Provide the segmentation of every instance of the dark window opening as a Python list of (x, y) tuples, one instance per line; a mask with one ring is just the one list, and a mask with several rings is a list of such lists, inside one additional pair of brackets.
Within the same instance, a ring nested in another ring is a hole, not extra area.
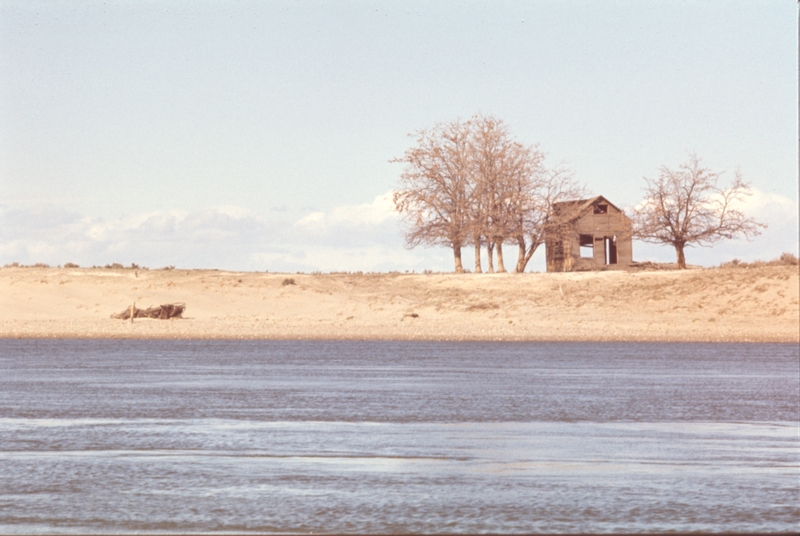
[(608, 265), (618, 264), (617, 247), (617, 236), (611, 237), (604, 237), (605, 253), (605, 264)]
[(595, 204), (594, 207), (593, 213), (596, 214), (607, 214), (608, 212), (608, 205), (604, 204)]
[(579, 235), (580, 255), (581, 258), (594, 258), (594, 244), (593, 235), (588, 235), (583, 234)]

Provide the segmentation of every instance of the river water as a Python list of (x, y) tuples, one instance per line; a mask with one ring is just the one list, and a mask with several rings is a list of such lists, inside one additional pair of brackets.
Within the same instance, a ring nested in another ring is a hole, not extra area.
[(488, 343), (421, 342), (0, 340), (0, 533), (337, 532), (536, 532), (791, 531), (800, 528), (800, 351), (796, 344)]

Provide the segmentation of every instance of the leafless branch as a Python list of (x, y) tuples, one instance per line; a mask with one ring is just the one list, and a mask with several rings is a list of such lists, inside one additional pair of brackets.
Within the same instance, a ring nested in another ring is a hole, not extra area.
[(743, 236), (749, 240), (767, 226), (747, 216), (737, 208), (745, 198), (751, 194), (749, 187), (737, 169), (731, 184), (728, 188), (718, 186), (721, 173), (712, 171), (701, 165), (701, 159), (691, 152), (689, 160), (674, 171), (662, 165), (658, 179), (646, 179), (645, 200), (636, 210), (634, 216), (634, 235), (647, 242), (673, 245), (675, 249), (679, 268), (686, 268), (684, 249), (689, 245), (708, 246), (721, 240)]

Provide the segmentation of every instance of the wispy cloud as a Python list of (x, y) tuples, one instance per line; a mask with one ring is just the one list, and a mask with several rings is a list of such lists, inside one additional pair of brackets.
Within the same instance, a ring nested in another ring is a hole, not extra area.
[(394, 210), (392, 200), (392, 191), (375, 198), (372, 203), (337, 207), (326, 212), (322, 211), (312, 212), (292, 224), (292, 236), (301, 243), (317, 244), (345, 247), (356, 247), (371, 244), (395, 245), (403, 247), (399, 236), (398, 215)]
[[(390, 191), (369, 203), (339, 206), (326, 211), (313, 211), (295, 220), (288, 219), (285, 213), (258, 214), (237, 206), (217, 206), (194, 211), (176, 210), (155, 211), (116, 219), (97, 218), (46, 205), (25, 209), (0, 208), (0, 264), (45, 262), (54, 265), (72, 262), (85, 266), (132, 262), (154, 268), (170, 265), (189, 268), (211, 268), (282, 271), (327, 271), (452, 270), (451, 252), (445, 248), (404, 249), (397, 212), (392, 207)], [(713, 248), (694, 248), (686, 254), (690, 263), (712, 265), (733, 258), (748, 260), (773, 258), (785, 251), (797, 252), (798, 202), (772, 193), (755, 190), (745, 203), (745, 212), (770, 226), (753, 241), (738, 240), (723, 242)], [(646, 245), (637, 242), (634, 246), (634, 258), (670, 261), (674, 253), (667, 247)], [(544, 270), (543, 263), (535, 261), (531, 269)], [(465, 248), (465, 262), (469, 265), (470, 248)], [(514, 257), (513, 246), (506, 254)]]
[(115, 219), (96, 218), (46, 205), (25, 209), (0, 208), (0, 264), (18, 262), (26, 264), (43, 262), (55, 265), (73, 261), (83, 266), (100, 265), (116, 262), (157, 267), (172, 265), (184, 267), (210, 267), (249, 270), (296, 271), (364, 270), (371, 271), (432, 268), (429, 259), (438, 260), (438, 253), (424, 250), (408, 251), (403, 246), (389, 192), (369, 203), (336, 207), (330, 210), (312, 212), (294, 221), (282, 219), (271, 210), (266, 216), (235, 206), (218, 206), (195, 211), (177, 210), (156, 211)]

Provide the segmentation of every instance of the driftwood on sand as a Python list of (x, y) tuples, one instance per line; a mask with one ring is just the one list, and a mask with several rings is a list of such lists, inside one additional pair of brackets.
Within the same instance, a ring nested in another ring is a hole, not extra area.
[(132, 318), (148, 318), (161, 319), (182, 318), (182, 315), (186, 308), (185, 303), (176, 303), (172, 304), (166, 304), (155, 307), (151, 307), (146, 309), (141, 309), (131, 306), (117, 314), (112, 314), (110, 318), (127, 320)]

